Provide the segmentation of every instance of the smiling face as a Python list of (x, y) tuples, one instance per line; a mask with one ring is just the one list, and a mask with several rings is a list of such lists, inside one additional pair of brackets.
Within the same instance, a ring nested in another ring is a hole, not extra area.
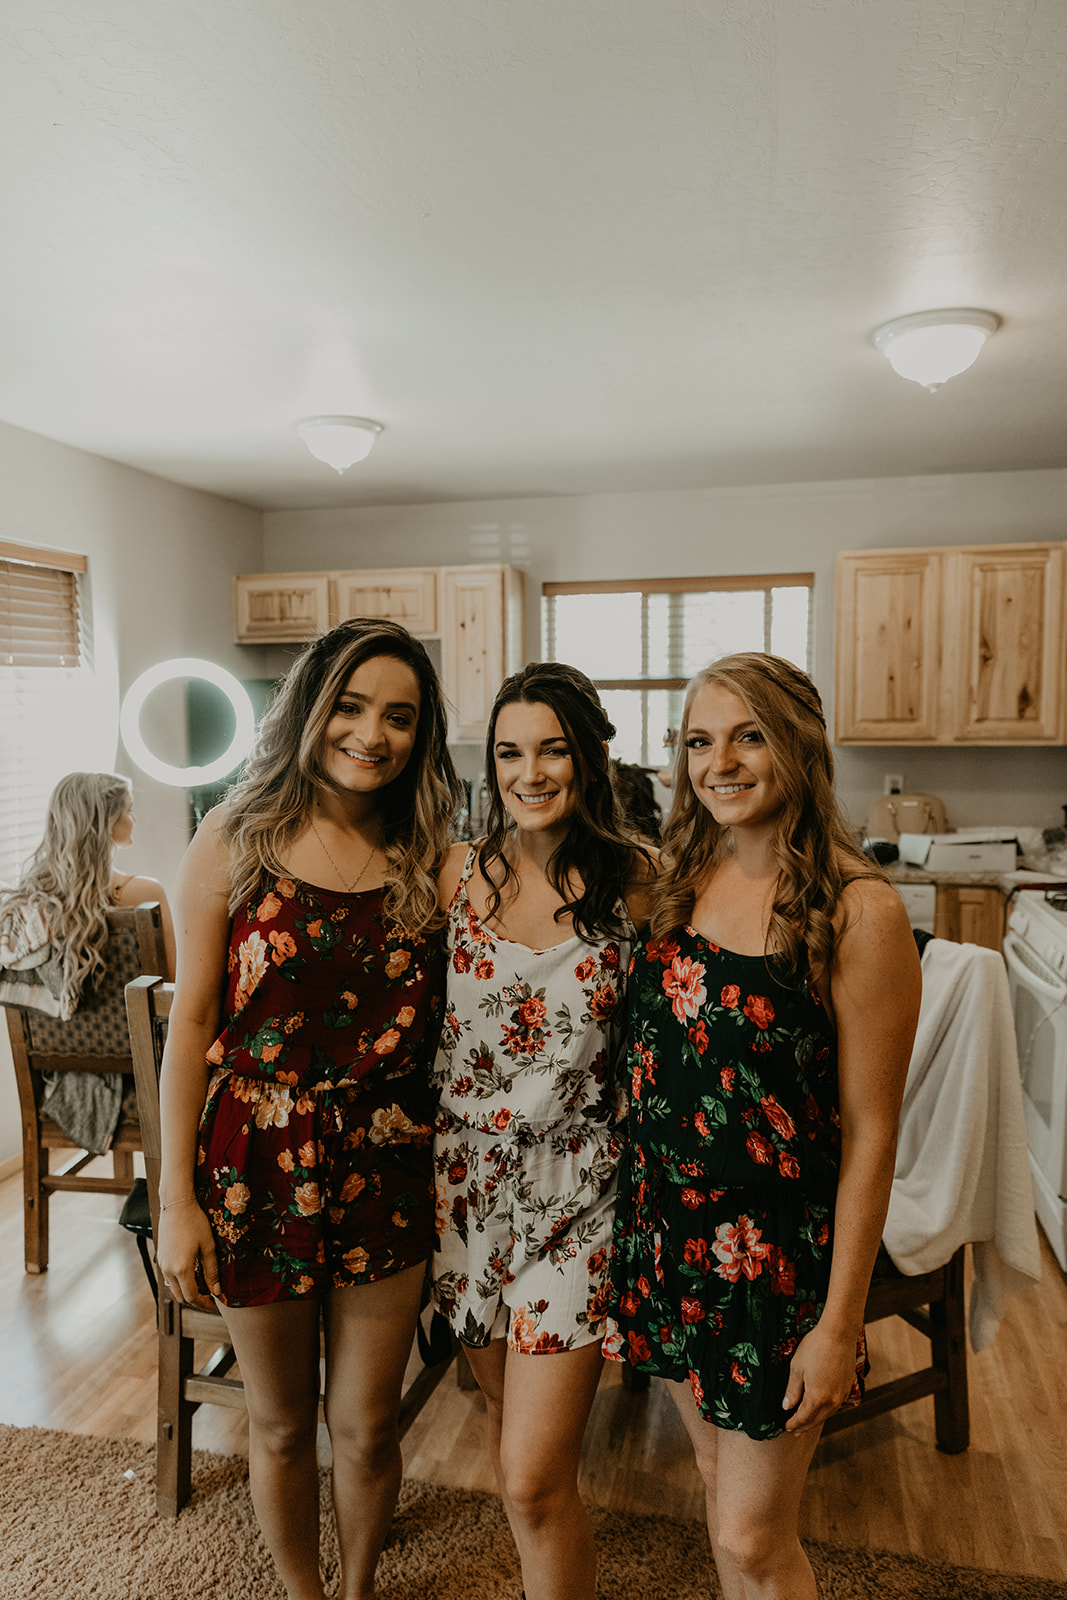
[(354, 668), (335, 702), (324, 732), (323, 766), (327, 776), (341, 788), (354, 793), (376, 792), (395, 780), (404, 770), (415, 746), (421, 700), (418, 679), (412, 667), (392, 656), (374, 656)]
[(111, 840), (115, 846), (127, 846), (132, 843), (135, 819), (133, 808), (132, 794), (126, 793), (121, 815), (112, 827)]
[(576, 802), (576, 770), (569, 743), (555, 711), (542, 702), (516, 701), (505, 705), (498, 711), (494, 733), (494, 770), (502, 802), (520, 830), (540, 833), (565, 832)]
[(784, 798), (775, 776), (773, 758), (745, 703), (734, 693), (716, 684), (705, 684), (695, 692), (689, 708), (686, 735), (688, 775), (697, 799), (722, 827), (759, 827), (772, 823), (782, 809)]

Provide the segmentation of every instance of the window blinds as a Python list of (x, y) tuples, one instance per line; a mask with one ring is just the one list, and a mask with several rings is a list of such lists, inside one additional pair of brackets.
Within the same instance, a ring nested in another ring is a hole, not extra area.
[(80, 600), (80, 578), (87, 565), (83, 557), (0, 543), (0, 885), (14, 884), (41, 838), (48, 798), (58, 778), (72, 767), (68, 740), (82, 713), (81, 698), (88, 672), (88, 645)]

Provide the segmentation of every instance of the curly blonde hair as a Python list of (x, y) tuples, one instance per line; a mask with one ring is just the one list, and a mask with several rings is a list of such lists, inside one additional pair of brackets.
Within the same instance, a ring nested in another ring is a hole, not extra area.
[(231, 914), (257, 893), (265, 873), (279, 874), (286, 845), (306, 826), (316, 788), (334, 788), (324, 766), (325, 731), (336, 701), (354, 669), (374, 657), (393, 657), (411, 668), (419, 682), (420, 706), (414, 746), (403, 772), (378, 796), (387, 862), (386, 912), (397, 925), (412, 933), (426, 932), (443, 921), (437, 902), (436, 871), (447, 844), (462, 790), (447, 746), (447, 717), (439, 680), (423, 645), (400, 625), (380, 618), (357, 618), (342, 623), (309, 645), (298, 657), (277, 690), (262, 721), (242, 779), (229, 790), (222, 803), (221, 835), (231, 850)]
[(113, 829), (122, 817), (132, 791), (129, 779), (114, 773), (73, 772), (61, 778), (50, 795), (43, 838), (14, 889), (0, 893), (0, 914), (13, 911), (38, 912), (47, 924), (51, 944), (62, 960), (64, 993), (74, 1006), (84, 989), (106, 965), (103, 949), (108, 939), (106, 912), (113, 903)]
[(728, 690), (743, 702), (765, 741), (782, 798), (771, 845), (778, 869), (768, 930), (768, 949), (784, 957), (791, 970), (821, 976), (832, 964), (835, 940), (833, 920), (842, 889), (855, 877), (885, 878), (854, 842), (835, 793), (833, 760), (820, 695), (808, 675), (783, 658), (760, 652), (743, 652), (724, 657), (698, 672), (689, 685), (675, 761), (673, 804), (664, 832), (663, 873), (655, 888), (650, 932), (659, 939), (689, 920), (698, 890), (729, 844), (729, 828), (719, 824), (696, 796), (689, 778), (687, 739), (693, 698), (709, 684)]

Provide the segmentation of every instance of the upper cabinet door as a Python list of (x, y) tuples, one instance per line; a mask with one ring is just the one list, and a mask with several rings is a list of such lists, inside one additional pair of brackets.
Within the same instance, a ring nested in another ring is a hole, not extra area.
[(945, 619), (954, 638), (956, 718), (952, 736), (961, 743), (1058, 743), (1064, 739), (1064, 546), (1043, 544), (964, 549), (946, 555), (949, 574), (948, 592), (958, 597), (957, 605)]
[(840, 742), (930, 743), (937, 741), (939, 724), (941, 555), (920, 549), (839, 554), (836, 565), (835, 741)]
[(329, 623), (329, 582), (326, 573), (237, 575), (233, 582), (235, 641), (248, 644), (267, 643), (308, 642), (327, 630)]
[(331, 574), (333, 589), (333, 609), (335, 621), (339, 622), (360, 616), (385, 618), (400, 623), (415, 635), (434, 635), (440, 631), (437, 569), (412, 568), (408, 569), (375, 569)]

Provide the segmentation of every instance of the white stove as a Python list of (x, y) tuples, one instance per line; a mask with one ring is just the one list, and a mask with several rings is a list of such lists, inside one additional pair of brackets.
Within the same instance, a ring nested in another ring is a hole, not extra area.
[(1030, 1164), (1034, 1182), (1036, 1213), (1062, 1268), (1067, 1272), (1067, 888), (1019, 891), (1011, 905), (1004, 944), (1018, 1049)]

